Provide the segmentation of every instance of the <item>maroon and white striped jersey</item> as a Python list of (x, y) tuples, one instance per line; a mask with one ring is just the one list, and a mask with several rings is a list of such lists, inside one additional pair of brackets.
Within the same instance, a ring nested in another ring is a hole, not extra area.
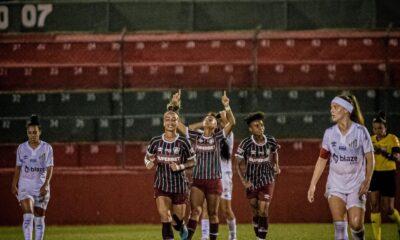
[(220, 141), (226, 137), (223, 129), (218, 131), (209, 137), (205, 137), (202, 132), (187, 130), (187, 135), (191, 141), (194, 147), (196, 154), (196, 164), (193, 170), (193, 179), (221, 179), (222, 175), (221, 170), (220, 142)]
[(151, 157), (155, 157), (156, 167), (156, 171), (154, 183), (154, 188), (170, 193), (184, 193), (188, 191), (188, 181), (186, 174), (184, 170), (173, 172), (170, 167), (170, 164), (174, 162), (177, 164), (181, 164), (185, 163), (189, 160), (195, 160), (195, 156), (194, 151), (189, 141), (184, 137), (178, 135), (174, 141), (167, 141), (164, 137), (164, 133), (163, 135), (152, 138), (147, 149), (147, 155)]
[(267, 184), (274, 182), (275, 178), (274, 170), (271, 161), (271, 154), (277, 152), (277, 143), (274, 137), (264, 135), (264, 143), (260, 144), (256, 143), (252, 134), (252, 136), (245, 138), (240, 144), (235, 155), (238, 158), (245, 161), (246, 167), (246, 171), (244, 177), (246, 181), (250, 181), (255, 189), (257, 189)]

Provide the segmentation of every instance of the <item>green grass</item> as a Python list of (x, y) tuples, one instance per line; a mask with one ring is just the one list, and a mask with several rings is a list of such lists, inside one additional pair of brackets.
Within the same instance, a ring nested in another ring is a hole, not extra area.
[[(161, 225), (103, 225), (81, 226), (57, 226), (51, 225), (46, 227), (46, 240), (126, 240), (124, 239), (136, 240), (161, 239)], [(333, 240), (333, 224), (271, 224), (268, 236), (269, 240), (309, 240), (313, 239), (324, 240)], [(0, 226), (0, 239), (15, 240), (23, 239), (21, 227), (8, 227)], [(251, 224), (239, 224), (237, 228), (237, 236), (239, 240), (255, 239)], [(384, 224), (382, 227), (383, 234), (382, 239), (393, 240), (399, 239), (395, 224)], [(223, 223), (220, 227), (220, 232), (219, 239), (227, 240), (227, 226)], [(373, 240), (371, 227), (369, 223), (366, 226), (366, 240)], [(199, 227), (193, 239), (199, 239), (200, 233)], [(175, 233), (175, 239), (179, 239), (177, 233)]]

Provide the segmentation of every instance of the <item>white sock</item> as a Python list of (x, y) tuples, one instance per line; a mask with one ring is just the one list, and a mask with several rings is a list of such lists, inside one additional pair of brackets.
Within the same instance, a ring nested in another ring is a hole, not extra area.
[(210, 228), (209, 219), (202, 219), (201, 221), (202, 235), (202, 239), (208, 239), (209, 237), (209, 232)]
[(236, 219), (228, 220), (227, 218), (227, 222), (229, 230), (229, 240), (236, 240)]
[(25, 213), (27, 214), (23, 214), (23, 222), (22, 227), (25, 239), (26, 240), (32, 240), (33, 224), (34, 215), (30, 213)]
[(335, 232), (335, 240), (348, 240), (347, 227), (347, 221), (336, 221), (334, 222)]
[(34, 218), (35, 228), (35, 240), (43, 240), (45, 229), (45, 224), (44, 217), (36, 217)]

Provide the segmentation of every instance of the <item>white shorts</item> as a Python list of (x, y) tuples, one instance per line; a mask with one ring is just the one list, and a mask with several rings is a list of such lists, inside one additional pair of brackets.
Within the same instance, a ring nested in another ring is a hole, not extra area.
[(233, 189), (232, 174), (233, 176), (232, 172), (222, 172), (222, 177), (221, 181), (222, 183), (223, 191), (221, 195), (221, 198), (225, 200), (232, 200), (232, 191)]
[(361, 196), (360, 197), (358, 192), (349, 193), (345, 194), (346, 193), (332, 192), (326, 192), (325, 195), (328, 199), (333, 196), (339, 197), (341, 199), (346, 203), (346, 208), (347, 210), (353, 207), (357, 207), (363, 209), (365, 212), (366, 208), (366, 200), (367, 198), (365, 194)]
[(43, 209), (47, 209), (50, 197), (50, 191), (44, 196), (40, 196), (40, 195), (24, 188), (19, 188), (17, 198), (19, 202), (28, 198), (32, 200), (34, 204), (34, 207), (42, 208)]

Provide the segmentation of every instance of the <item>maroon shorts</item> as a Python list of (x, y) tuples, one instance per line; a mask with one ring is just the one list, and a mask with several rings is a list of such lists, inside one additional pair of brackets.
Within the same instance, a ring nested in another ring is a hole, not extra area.
[(187, 204), (188, 202), (188, 193), (169, 193), (155, 188), (154, 191), (154, 197), (155, 199), (158, 197), (162, 196), (170, 198), (172, 200), (172, 204), (174, 205)]
[(247, 199), (251, 199), (256, 198), (261, 201), (271, 201), (273, 195), (275, 183), (270, 183), (272, 184), (267, 184), (257, 189), (246, 189), (246, 191)]
[(192, 187), (195, 187), (201, 190), (205, 195), (212, 194), (221, 195), (223, 190), (222, 185), (221, 179), (193, 179), (193, 182)]

